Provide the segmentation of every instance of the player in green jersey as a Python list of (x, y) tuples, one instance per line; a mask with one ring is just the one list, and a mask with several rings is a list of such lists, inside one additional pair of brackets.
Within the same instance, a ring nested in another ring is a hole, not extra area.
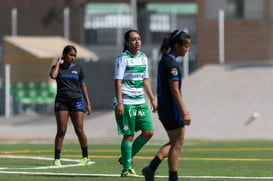
[[(118, 134), (123, 136), (121, 144), (121, 161), (123, 168), (121, 175), (123, 177), (134, 177), (138, 176), (131, 167), (132, 159), (147, 142), (152, 136), (154, 132), (153, 129), (153, 125), (149, 108), (144, 99), (144, 90), (151, 102), (153, 112), (157, 112), (157, 104), (154, 96), (152, 92), (149, 80), (148, 67), (148, 58), (144, 53), (140, 51), (141, 45), (141, 38), (139, 34), (136, 30), (130, 30), (125, 33), (124, 40), (124, 49), (122, 54), (116, 58), (115, 65), (115, 96), (114, 100), (116, 121), (118, 129)], [(140, 135), (134, 140), (134, 136), (137, 131), (142, 131)]]

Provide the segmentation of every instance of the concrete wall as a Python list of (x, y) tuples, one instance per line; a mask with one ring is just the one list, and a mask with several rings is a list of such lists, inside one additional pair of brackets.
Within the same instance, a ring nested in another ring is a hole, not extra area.
[[(248, 20), (244, 19), (225, 19), (225, 62), (238, 62), (261, 61), (269, 61), (273, 59), (272, 54), (272, 31), (273, 19), (270, 19), (268, 15), (269, 13), (269, 0), (264, 0), (259, 3), (263, 3), (264, 9), (263, 19), (252, 19)], [(218, 63), (219, 59), (219, 55), (218, 52), (219, 48), (218, 43), (218, 19), (207, 19), (205, 9), (206, 1), (198, 0), (199, 7), (199, 11), (197, 21), (197, 52), (198, 50), (197, 59), (197, 63), (198, 67), (202, 66), (209, 63)]]
[(85, 74), (87, 78), (87, 87), (92, 106), (93, 109), (100, 109), (104, 110), (111, 109), (113, 108), (114, 88), (114, 63), (113, 65), (114, 60), (112, 61), (106, 61), (100, 60), (102, 61), (94, 62), (90, 62), (78, 61), (79, 64), (83, 67)]

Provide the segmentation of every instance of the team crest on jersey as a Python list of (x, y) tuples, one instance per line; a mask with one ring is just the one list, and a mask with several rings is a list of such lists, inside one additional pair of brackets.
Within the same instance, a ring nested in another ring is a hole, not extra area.
[(143, 57), (140, 59), (142, 60), (142, 64), (145, 64), (145, 58)]
[(129, 60), (130, 64), (133, 64), (134, 63), (134, 59), (130, 58)]
[(125, 131), (129, 130), (129, 126), (128, 125), (124, 125), (123, 130)]
[(77, 71), (73, 71), (70, 73), (74, 74), (78, 74), (78, 72)]
[(173, 68), (170, 73), (174, 76), (177, 76), (178, 75), (178, 71), (177, 68)]

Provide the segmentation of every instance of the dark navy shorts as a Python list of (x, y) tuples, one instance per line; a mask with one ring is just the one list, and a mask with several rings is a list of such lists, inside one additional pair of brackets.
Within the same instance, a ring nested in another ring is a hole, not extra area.
[(81, 99), (77, 100), (74, 100), (66, 102), (67, 101), (63, 102), (65, 101), (60, 101), (56, 100), (55, 103), (55, 112), (60, 111), (78, 111), (85, 112), (85, 104), (83, 100)]
[(184, 127), (184, 120), (181, 113), (180, 113), (176, 107), (169, 106), (163, 105), (159, 105), (158, 108), (158, 112), (159, 118), (164, 128), (168, 131), (183, 127)]

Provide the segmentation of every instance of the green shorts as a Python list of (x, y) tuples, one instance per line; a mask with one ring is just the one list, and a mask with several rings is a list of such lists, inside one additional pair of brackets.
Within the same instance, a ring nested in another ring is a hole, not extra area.
[[(131, 135), (136, 133), (137, 131), (142, 130), (142, 131), (147, 130), (153, 130), (153, 124), (150, 111), (148, 105), (145, 103), (137, 105), (123, 105), (124, 107), (124, 112), (123, 116), (117, 116), (117, 114), (115, 114), (116, 122), (117, 120), (118, 134), (121, 135)], [(116, 106), (115, 109), (116, 111)]]

